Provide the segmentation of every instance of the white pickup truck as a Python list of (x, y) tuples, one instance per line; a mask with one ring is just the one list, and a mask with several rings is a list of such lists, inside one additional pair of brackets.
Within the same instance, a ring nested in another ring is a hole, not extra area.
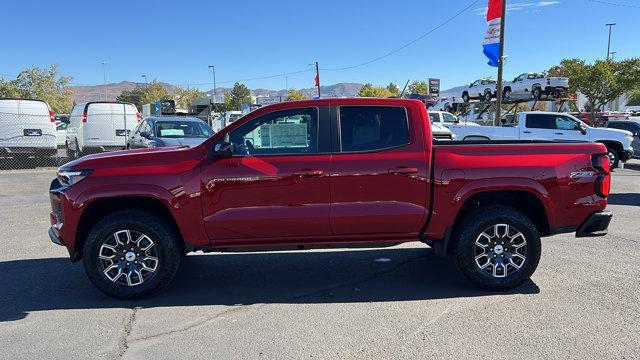
[(495, 97), (496, 89), (496, 81), (490, 78), (482, 78), (484, 79), (479, 79), (471, 83), (467, 86), (462, 88), (461, 92), (461, 96), (464, 102), (468, 102), (471, 100), (480, 100), (489, 101)]
[(480, 126), (477, 124), (472, 121), (468, 121), (466, 120), (462, 121), (456, 116), (446, 111), (428, 111), (429, 119), (432, 124), (438, 124), (443, 127), (448, 127), (452, 125), (461, 125), (476, 126)]
[(512, 82), (508, 82), (503, 85), (503, 97), (506, 99), (512, 98), (527, 99), (533, 98), (538, 99), (551, 96), (554, 98), (559, 98), (568, 92), (569, 79), (565, 77), (547, 77), (541, 73), (523, 73), (515, 78)]
[(456, 139), (465, 141), (478, 140), (535, 140), (558, 141), (575, 141), (598, 142), (605, 144), (608, 150), (611, 167), (617, 167), (619, 162), (629, 160), (633, 154), (633, 149), (631, 145), (633, 138), (631, 132), (615, 129), (591, 127), (574, 117), (565, 113), (533, 111), (535, 112), (523, 112), (516, 114), (513, 123), (501, 127), (491, 126), (449, 126)]

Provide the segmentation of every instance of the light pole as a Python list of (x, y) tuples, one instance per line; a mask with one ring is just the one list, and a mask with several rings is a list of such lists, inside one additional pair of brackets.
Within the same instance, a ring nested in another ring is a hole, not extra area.
[(106, 78), (106, 62), (101, 62), (103, 69), (103, 79), (104, 91), (105, 101), (107, 101), (107, 95)]
[(496, 109), (494, 122), (494, 126), (501, 126), (501, 111), (503, 99), (502, 92), (503, 88), (502, 79), (503, 75), (504, 53), (504, 36), (506, 20), (506, 0), (502, 0), (500, 31), (500, 42), (497, 79), (496, 86)]
[[(317, 86), (318, 99), (319, 98), (321, 97), (320, 85), (319, 70), (319, 65), (317, 61), (315, 63), (316, 78), (315, 76), (315, 86)], [(309, 66), (314, 66), (314, 64), (309, 64)]]
[(216, 88), (216, 84), (215, 69), (214, 65), (210, 65), (207, 67), (212, 69), (213, 88), (213, 93), (212, 100), (213, 98), (213, 103), (215, 103), (215, 98), (217, 89)]
[(146, 74), (142, 74), (141, 77), (144, 79), (145, 87), (147, 87), (147, 76)]
[(609, 60), (610, 53), (611, 35), (612, 31), (612, 27), (616, 25), (616, 23), (607, 23), (609, 24), (604, 24), (609, 27), (608, 42), (607, 50), (607, 54), (606, 59)]

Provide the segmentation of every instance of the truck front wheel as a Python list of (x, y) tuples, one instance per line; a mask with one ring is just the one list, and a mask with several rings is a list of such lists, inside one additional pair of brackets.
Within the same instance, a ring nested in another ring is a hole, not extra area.
[(91, 230), (84, 244), (83, 253), (84, 268), (91, 282), (102, 292), (110, 296), (122, 299), (137, 299), (146, 297), (160, 290), (172, 280), (178, 268), (181, 256), (180, 243), (174, 232), (161, 219), (149, 212), (137, 210), (126, 210), (109, 215), (97, 223)]
[(480, 209), (475, 211), (467, 217), (460, 231), (455, 250), (455, 256), (459, 268), (465, 277), (478, 287), (493, 291), (509, 290), (521, 285), (529, 279), (537, 267), (541, 253), (541, 243), (539, 234), (535, 226), (525, 215), (513, 208), (500, 206)]

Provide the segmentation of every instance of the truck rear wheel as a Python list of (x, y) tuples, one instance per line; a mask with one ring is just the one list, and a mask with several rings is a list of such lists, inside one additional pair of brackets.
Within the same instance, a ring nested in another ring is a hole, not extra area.
[(149, 212), (137, 210), (126, 210), (109, 215), (97, 223), (91, 230), (85, 242), (83, 250), (83, 259), (85, 271), (93, 284), (101, 291), (107, 295), (121, 299), (137, 299), (146, 297), (164, 288), (172, 279), (177, 271), (181, 257), (181, 248), (179, 240), (173, 231), (160, 219)]
[(475, 285), (481, 288), (493, 291), (509, 290), (521, 285), (531, 277), (538, 265), (541, 253), (541, 243), (539, 234), (536, 228), (530, 220), (516, 209), (501, 206), (484, 208), (473, 212), (466, 220), (461, 228), (455, 250), (455, 256), (459, 268), (463, 275)]
[(610, 168), (613, 169), (618, 167), (619, 165), (620, 157), (618, 153), (615, 149), (608, 147), (607, 148), (607, 155), (609, 159), (610, 163)]
[(534, 87), (532, 91), (532, 95), (534, 99), (540, 99), (542, 96), (542, 89), (538, 86), (539, 87)]

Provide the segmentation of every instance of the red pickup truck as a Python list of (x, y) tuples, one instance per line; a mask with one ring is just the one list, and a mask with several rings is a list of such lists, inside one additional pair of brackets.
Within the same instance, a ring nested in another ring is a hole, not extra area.
[(82, 259), (88, 277), (101, 291), (114, 297), (131, 299), (147, 296), (164, 287), (175, 275), (183, 254), (193, 251), (252, 251), (314, 248), (387, 246), (420, 240), (433, 248), (436, 255), (449, 256), (472, 283), (487, 290), (508, 290), (521, 284), (531, 276), (538, 264), (541, 252), (540, 237), (574, 231), (578, 237), (605, 234), (613, 214), (605, 209), (610, 186), (609, 163), (604, 145), (592, 143), (550, 143), (531, 141), (492, 141), (464, 142), (432, 140), (429, 118), (424, 105), (416, 100), (355, 98), (287, 102), (260, 108), (231, 124), (197, 147), (137, 149), (87, 156), (62, 166), (50, 187), (51, 210), (49, 236), (54, 243), (65, 246), (74, 262)]

